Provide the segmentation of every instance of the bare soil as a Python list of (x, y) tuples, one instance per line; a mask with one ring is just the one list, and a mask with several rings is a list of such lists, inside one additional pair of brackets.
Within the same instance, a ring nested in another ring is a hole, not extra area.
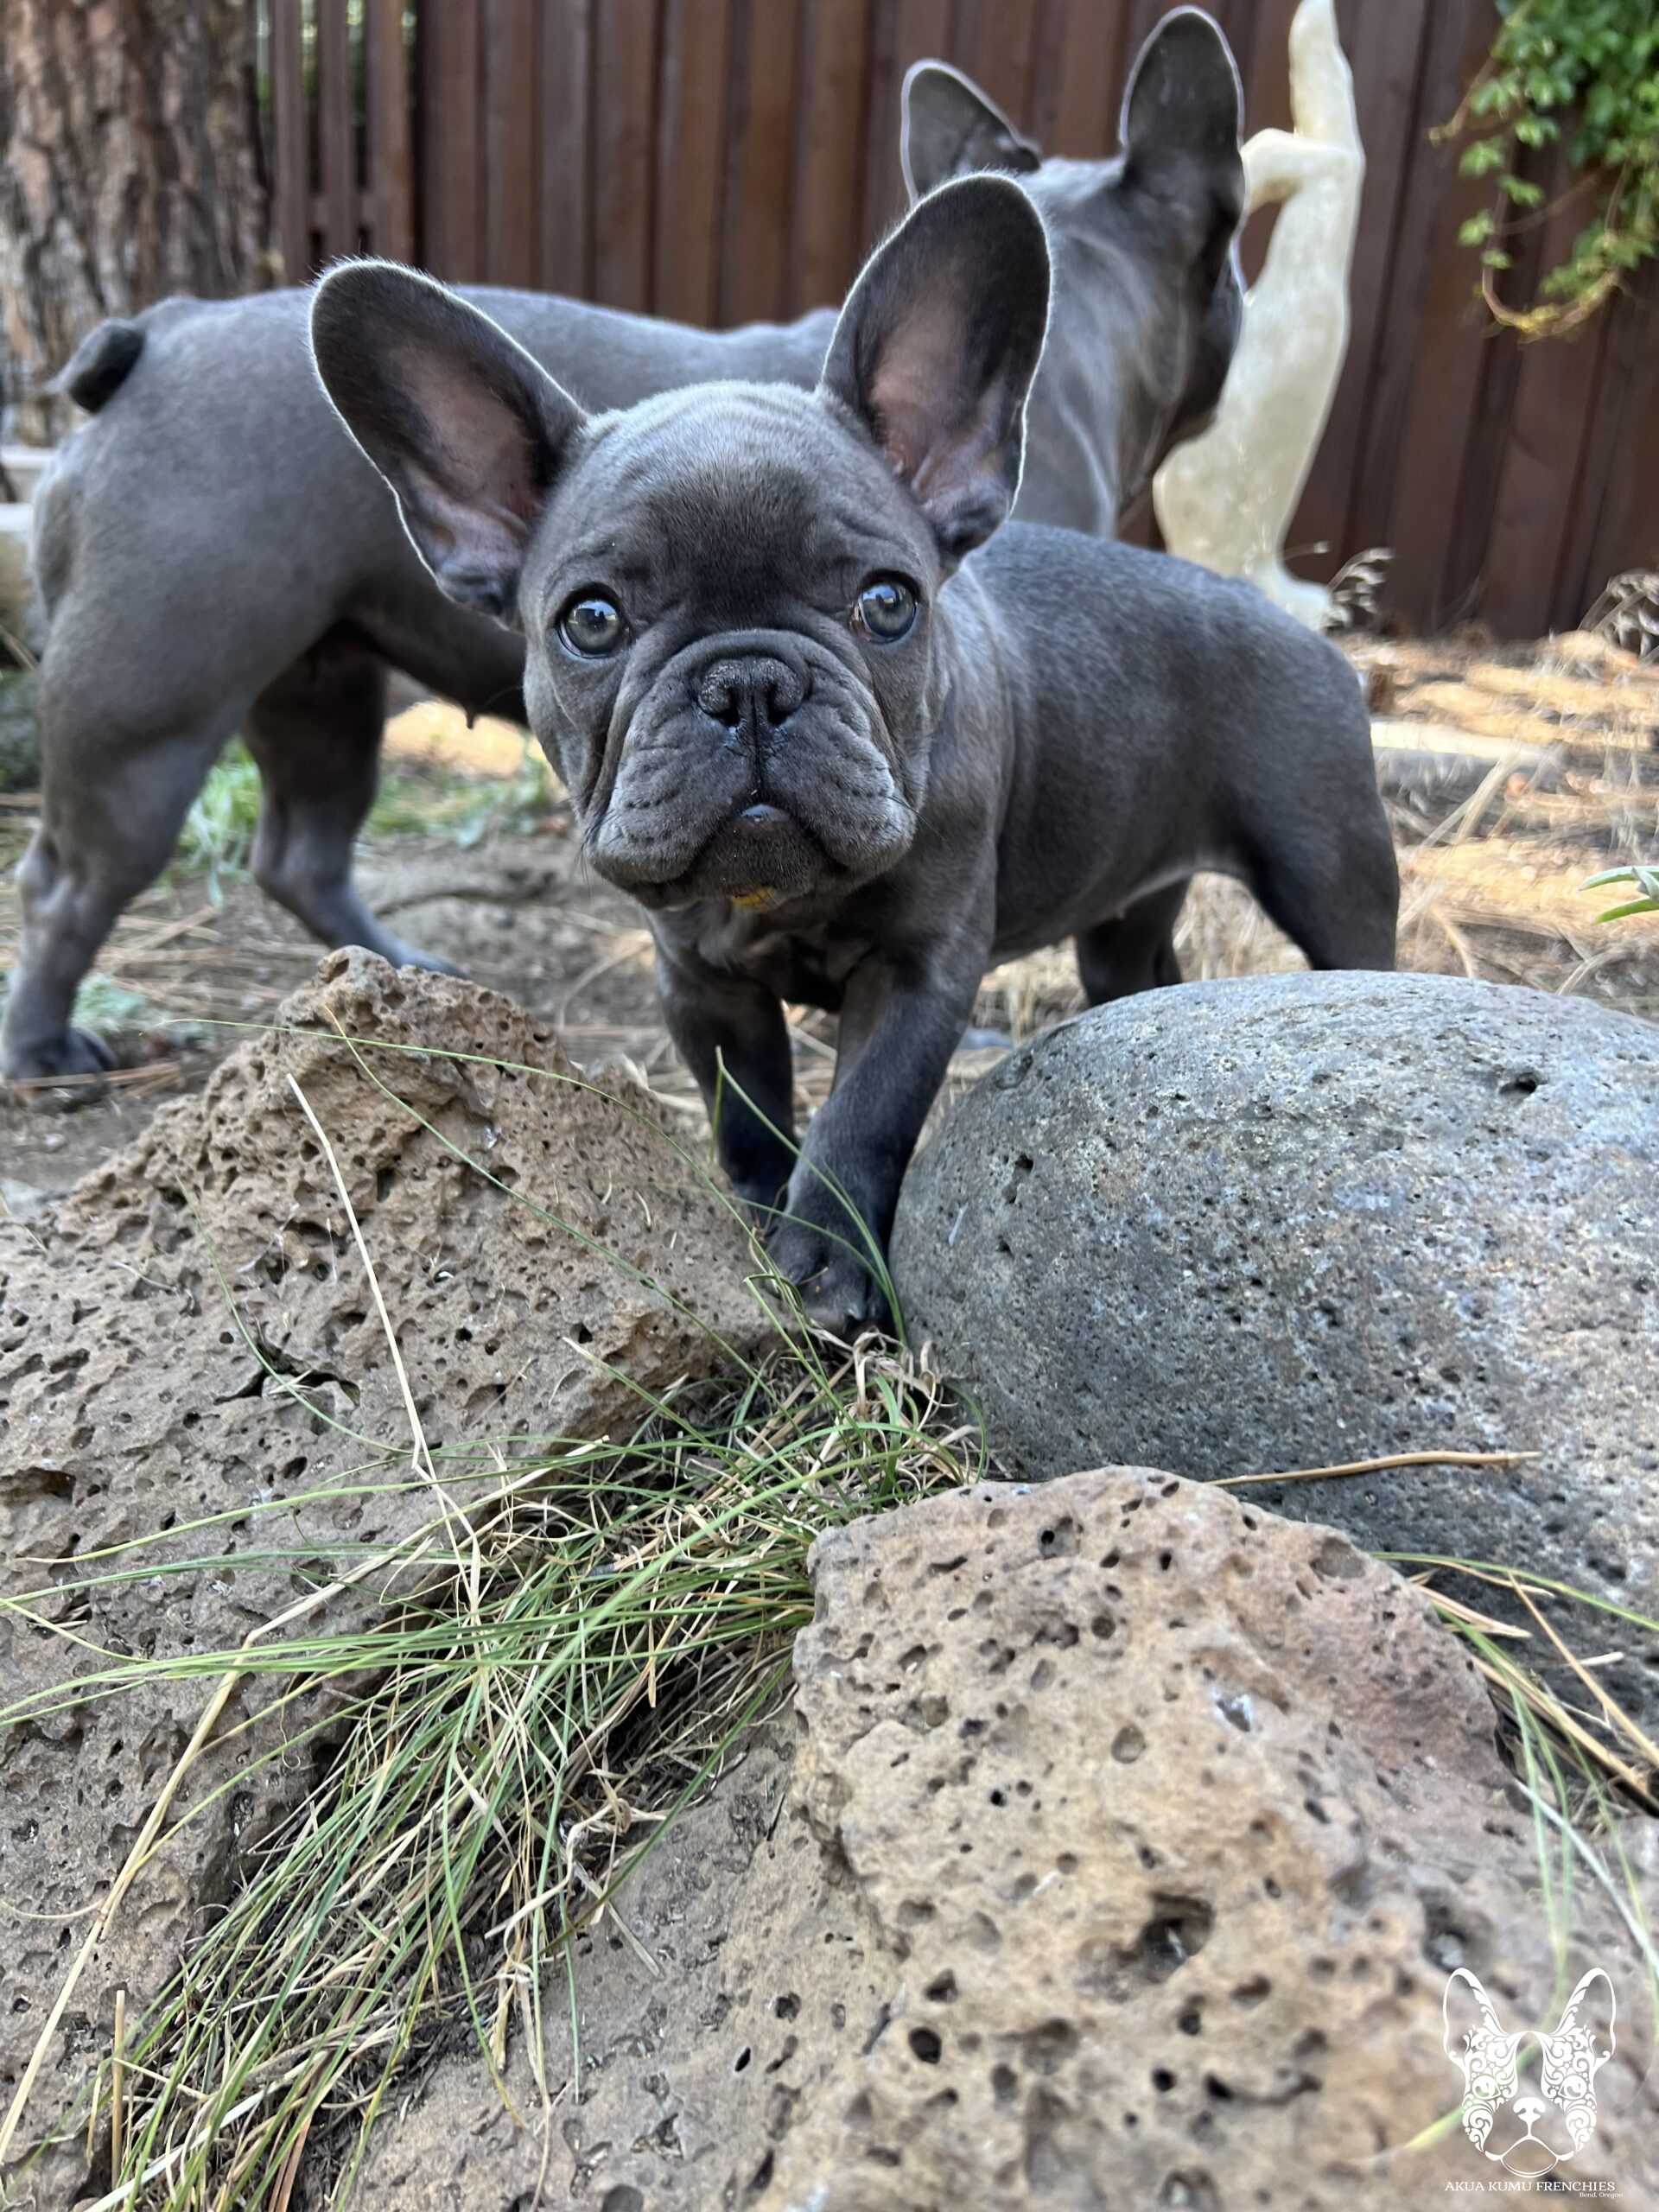
[[(1474, 636), (1428, 644), (1356, 643), (1350, 654), (1371, 688), (1380, 758), (1403, 873), (1401, 964), (1582, 994), (1641, 1014), (1659, 1014), (1659, 917), (1597, 925), (1608, 896), (1582, 889), (1596, 871), (1659, 855), (1659, 672), (1592, 637), (1575, 634), (1530, 647), (1496, 649)], [(696, 1130), (701, 1109), (657, 1018), (648, 936), (631, 903), (583, 868), (559, 796), (502, 810), (503, 828), (488, 828), (493, 794), (523, 779), (524, 740), (501, 723), (467, 728), (458, 710), (429, 702), (399, 716), (389, 733), (388, 762), (410, 829), (365, 839), (359, 867), (369, 902), (403, 934), (560, 1026), (573, 1057), (595, 1070), (627, 1065)], [(312, 974), (320, 950), (243, 876), (175, 873), (126, 914), (100, 961), (91, 1025), (112, 1033), (127, 1065), (105, 1089), (63, 1087), (0, 1097), (0, 1191), (16, 1211), (63, 1189), (143, 1130), (157, 1101), (200, 1086), (221, 1056)], [(973, 1079), (1003, 1048), (1081, 1006), (1069, 947), (1000, 968), (985, 980), (975, 1029), (953, 1067), (953, 1086)], [(1177, 939), (1189, 977), (1263, 972), (1300, 966), (1300, 957), (1233, 883), (1201, 879)], [(833, 1065), (833, 1021), (804, 1010), (793, 1022), (803, 1107), (823, 1096)], [(20, 851), (35, 805), (27, 796), (0, 801), (0, 861)], [(0, 966), (10, 966), (19, 924), (10, 881), (0, 894)], [(458, 784), (478, 791), (465, 842), (454, 830)]]

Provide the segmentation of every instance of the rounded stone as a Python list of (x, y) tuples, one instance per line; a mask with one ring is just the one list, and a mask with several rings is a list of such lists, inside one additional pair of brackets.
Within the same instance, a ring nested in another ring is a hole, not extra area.
[[(1338, 1524), (1372, 1550), (1453, 1556), (1550, 1574), (1654, 1616), (1659, 1603), (1659, 1027), (1580, 1000), (1433, 976), (1298, 974), (1166, 988), (1093, 1011), (1019, 1050), (969, 1093), (912, 1168), (895, 1224), (892, 1263), (909, 1333), (976, 1401), (1002, 1465), (1028, 1480), (1109, 1462), (1153, 1465), (1205, 1479), (1436, 1451), (1530, 1453), (1510, 1465), (1428, 1465), (1255, 1490), (1263, 1505)], [(1659, 1706), (1659, 1649), (1634, 1625), (1609, 1621), (1594, 1634), (1627, 1658), (1600, 1678), (1649, 1711)]]

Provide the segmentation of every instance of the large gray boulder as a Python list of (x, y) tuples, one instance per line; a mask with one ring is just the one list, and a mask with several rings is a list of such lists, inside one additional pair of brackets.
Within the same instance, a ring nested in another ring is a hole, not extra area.
[[(1255, 1491), (1255, 1498), (1294, 1516), (1332, 1520), (1369, 1547), (1498, 1561), (1567, 1579), (1654, 1615), (1659, 1597), (1659, 1028), (1580, 1001), (1432, 976), (1298, 975), (1182, 987), (1098, 1009), (1020, 1050), (969, 1093), (911, 1171), (894, 1230), (893, 1264), (910, 1331), (975, 1397), (1006, 1465), (1032, 1479), (1103, 1461), (1153, 1464), (1205, 1478), (1439, 1449), (1535, 1453), (1510, 1467), (1427, 1466)], [(1649, 1709), (1659, 1703), (1659, 1660), (1633, 1627), (1595, 1631), (1630, 1656), (1604, 1679)]]

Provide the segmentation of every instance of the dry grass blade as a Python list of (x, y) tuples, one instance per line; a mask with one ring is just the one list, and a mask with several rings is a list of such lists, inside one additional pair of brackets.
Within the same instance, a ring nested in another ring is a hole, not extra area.
[(1469, 1452), (1440, 1450), (1395, 1454), (1319, 1467), (1217, 1478), (1217, 1486), (1229, 1488), (1344, 1478), (1403, 1467), (1421, 1465), (1507, 1465), (1537, 1458), (1538, 1454), (1521, 1452)]
[(1553, 1624), (1547, 1619), (1520, 1580), (1511, 1577), (1511, 1588), (1563, 1660), (1588, 1690), (1602, 1711), (1604, 1718), (1625, 1738), (1639, 1750), (1650, 1769), (1659, 1773), (1659, 1745), (1589, 1672), (1585, 1663), (1570, 1650)]

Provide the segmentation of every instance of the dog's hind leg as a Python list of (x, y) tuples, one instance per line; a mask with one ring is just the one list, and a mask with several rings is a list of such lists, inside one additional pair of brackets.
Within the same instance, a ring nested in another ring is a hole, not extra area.
[(1373, 820), (1351, 829), (1340, 838), (1287, 837), (1259, 861), (1249, 878), (1249, 888), (1270, 919), (1294, 942), (1314, 969), (1392, 970), (1395, 965), (1399, 880), (1395, 852), (1379, 802)]
[(1183, 880), (1139, 899), (1122, 913), (1079, 933), (1076, 941), (1079, 973), (1089, 1004), (1093, 1006), (1147, 990), (1179, 983), (1183, 978), (1173, 945), (1173, 931), (1190, 885)]
[(124, 907), (155, 880), (169, 858), (187, 811), (238, 719), (235, 704), (181, 732), (139, 740), (110, 727), (108, 701), (84, 694), (76, 676), (65, 681), (49, 647), (39, 686), (43, 800), (40, 823), (17, 873), (22, 922), (21, 947), (10, 980), (0, 1046), (0, 1071), (13, 1079), (40, 1079), (100, 1071), (111, 1065), (111, 1055), (99, 1041), (70, 1026), (77, 989)]
[(326, 944), (362, 946), (397, 964), (448, 969), (448, 963), (415, 950), (377, 923), (351, 880), (354, 842), (375, 795), (386, 700), (386, 671), (380, 657), (346, 628), (331, 631), (259, 695), (244, 724), (244, 736), (262, 777), (263, 803), (251, 853), (252, 873), (263, 889)]

